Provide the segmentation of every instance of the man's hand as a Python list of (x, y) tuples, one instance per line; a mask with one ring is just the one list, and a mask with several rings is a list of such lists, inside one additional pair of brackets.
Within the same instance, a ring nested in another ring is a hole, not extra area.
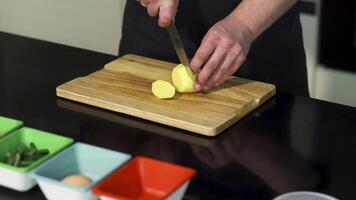
[(195, 88), (198, 92), (202, 90), (206, 91), (213, 87), (218, 86), (226, 80), (237, 71), (237, 70), (245, 60), (250, 48), (253, 38), (251, 33), (249, 30), (241, 21), (227, 17), (214, 25), (207, 33), (202, 41), (201, 45), (197, 51), (191, 62), (192, 69), (197, 75), (197, 79)]
[(213, 26), (204, 38), (200, 47), (196, 53), (191, 63), (193, 71), (198, 72), (198, 77), (196, 85), (197, 90), (207, 90), (222, 83), (239, 68), (246, 58), (250, 48), (252, 41), (271, 25), (291, 7), (299, 0), (269, 0), (263, 3), (259, 0), (244, 0), (238, 5), (232, 13), (224, 19)]
[(141, 4), (141, 5), (147, 8), (147, 13), (148, 11), (149, 16), (154, 17), (158, 16), (160, 18), (159, 19), (158, 23), (160, 27), (164, 28), (168, 26), (174, 19), (177, 12), (178, 7), (179, 3), (179, 0), (138, 0)]

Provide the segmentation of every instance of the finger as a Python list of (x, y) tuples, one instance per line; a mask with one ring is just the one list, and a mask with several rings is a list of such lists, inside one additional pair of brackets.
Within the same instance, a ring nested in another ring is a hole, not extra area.
[(222, 64), (224, 59), (225, 59), (227, 52), (228, 51), (220, 46), (218, 46), (216, 50), (215, 50), (213, 54), (209, 59), (204, 65), (202, 68), (202, 69), (198, 75), (198, 80), (200, 84), (204, 85), (203, 88), (203, 90), (207, 90), (209, 86), (206, 84), (210, 77), (217, 68)]
[(164, 28), (171, 24), (171, 23), (175, 17), (175, 16), (177, 12), (178, 5), (176, 3), (172, 2), (169, 2), (162, 4), (159, 10), (159, 26), (163, 28)]
[(241, 56), (238, 57), (238, 58), (230, 69), (229, 68), (227, 72), (223, 77), (217, 84), (221, 84), (225, 81), (229, 79), (239, 68), (243, 63), (245, 59)]
[(158, 0), (153, 0), (149, 1), (149, 3), (147, 7), (147, 11), (149, 16), (154, 17), (158, 16), (161, 4), (162, 4), (162, 1)]
[(196, 73), (200, 70), (203, 65), (209, 58), (214, 51), (217, 45), (217, 40), (216, 36), (214, 36), (208, 33), (204, 38), (200, 46), (196, 52), (190, 64), (191, 64), (192, 71)]
[(207, 85), (216, 87), (225, 81), (226, 75), (230, 75), (232, 74), (228, 74), (230, 69), (235, 67), (236, 60), (238, 59), (238, 52), (235, 52), (235, 50), (230, 50), (222, 64), (214, 73), (207, 82)]

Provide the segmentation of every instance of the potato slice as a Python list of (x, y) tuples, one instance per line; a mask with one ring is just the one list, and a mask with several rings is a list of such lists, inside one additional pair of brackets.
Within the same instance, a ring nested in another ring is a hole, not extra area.
[(183, 93), (189, 93), (196, 92), (194, 88), (195, 79), (195, 75), (192, 72), (189, 67), (184, 66), (183, 64), (179, 64), (173, 69), (172, 74), (172, 80), (173, 84), (176, 88), (178, 92)]
[(161, 80), (157, 80), (152, 83), (152, 92), (157, 98), (162, 99), (168, 99), (174, 97), (175, 93), (175, 88), (171, 83)]

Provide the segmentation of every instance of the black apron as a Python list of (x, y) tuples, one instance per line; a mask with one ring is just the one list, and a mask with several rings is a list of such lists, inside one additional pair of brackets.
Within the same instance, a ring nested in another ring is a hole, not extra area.
[[(235, 75), (256, 80), (272, 83), (276, 85), (278, 90), (309, 97), (307, 77), (306, 60), (303, 42), (301, 25), (299, 17), (299, 6), (298, 4), (293, 7), (268, 29), (263, 33), (253, 42), (249, 53), (245, 62), (238, 70)], [(179, 63), (178, 59), (166, 31), (158, 26), (158, 19), (149, 17), (145, 8), (140, 5), (136, 0), (127, 0), (124, 17), (122, 37), (119, 52), (119, 56), (127, 54), (136, 54)], [(181, 0), (176, 18), (176, 25), (183, 41), (188, 57), (192, 58), (200, 44), (202, 39), (211, 26), (226, 16), (241, 2), (237, 0)]]

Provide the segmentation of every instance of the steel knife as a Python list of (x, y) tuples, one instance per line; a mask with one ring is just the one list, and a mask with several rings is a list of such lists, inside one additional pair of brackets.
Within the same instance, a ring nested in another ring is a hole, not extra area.
[(181, 63), (186, 66), (186, 69), (189, 69), (190, 73), (191, 71), (189, 61), (186, 53), (181, 39), (178, 32), (174, 22), (173, 22), (165, 29), (167, 29), (169, 36), (176, 52), (177, 56), (178, 56)]

